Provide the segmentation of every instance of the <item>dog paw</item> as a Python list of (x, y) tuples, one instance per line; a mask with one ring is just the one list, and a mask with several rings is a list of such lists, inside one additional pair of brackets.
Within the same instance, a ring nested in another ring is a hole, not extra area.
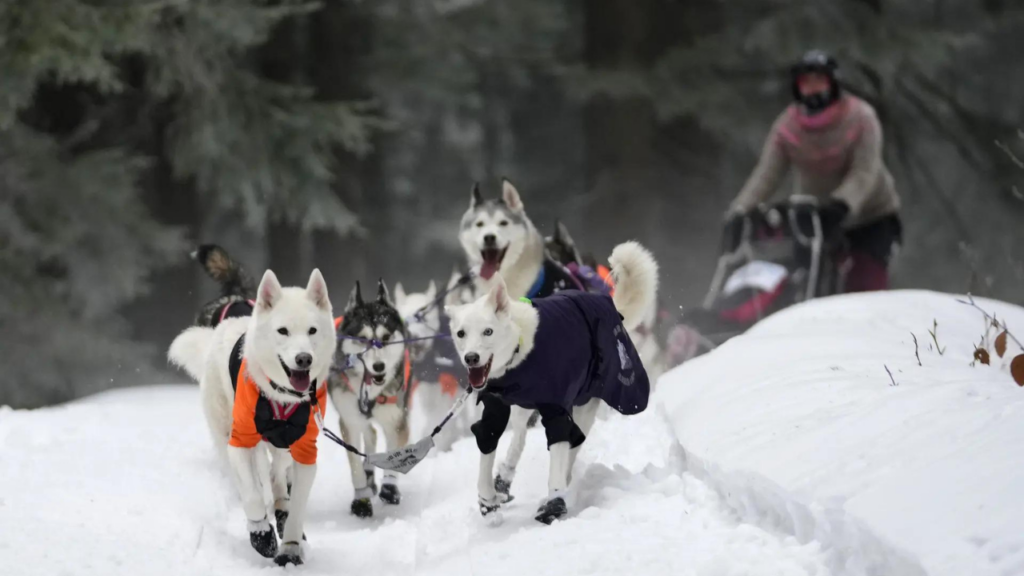
[(368, 498), (357, 498), (352, 501), (351, 508), (351, 513), (355, 516), (361, 518), (369, 518), (373, 516), (373, 509), (371, 500)]
[(401, 494), (397, 486), (393, 484), (383, 484), (380, 490), (379, 495), (380, 500), (388, 504), (397, 505), (401, 502)]
[(296, 542), (286, 542), (282, 544), (281, 549), (274, 559), (275, 564), (283, 567), (289, 564), (299, 565), (303, 564), (303, 552), (300, 544)]
[(510, 494), (511, 485), (512, 481), (504, 479), (500, 474), (495, 477), (494, 485), (495, 491), (502, 503), (511, 502), (514, 498), (514, 496)]
[(568, 510), (565, 501), (562, 497), (556, 497), (549, 500), (539, 507), (534, 519), (548, 525), (567, 514)]
[(482, 517), (483, 524), (489, 528), (495, 528), (501, 526), (504, 522), (504, 518), (502, 510), (497, 510)]
[(267, 558), (273, 558), (276, 554), (278, 549), (277, 536), (274, 529), (266, 519), (258, 522), (249, 522), (250, 542), (253, 548), (261, 555)]
[(492, 498), (486, 498), (482, 496), (478, 496), (478, 504), (481, 515), (486, 518), (492, 515), (496, 515), (503, 502), (500, 498), (496, 496)]

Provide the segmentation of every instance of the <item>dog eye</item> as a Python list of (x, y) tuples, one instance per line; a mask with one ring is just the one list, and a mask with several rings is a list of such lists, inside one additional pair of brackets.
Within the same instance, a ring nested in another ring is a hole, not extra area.
[(385, 334), (385, 335), (381, 337), (381, 341), (386, 343), (387, 342), (390, 340), (391, 336), (390, 334)]
[(287, 328), (282, 327), (277, 330), (278, 333), (285, 336), (288, 336), (289, 332)]
[(503, 220), (499, 222), (499, 225), (503, 227), (507, 226), (509, 223), (507, 220)]
[(317, 329), (315, 327), (311, 327), (308, 332), (309, 335), (314, 335), (317, 333)]
[(493, 334), (493, 330), (491, 328), (487, 328), (483, 331), (483, 335), (486, 336), (490, 336)]
[(456, 334), (457, 337), (460, 338), (464, 338), (465, 336), (465, 331), (463, 330), (459, 330)]
[(482, 221), (478, 221), (477, 223), (476, 221), (476, 227), (478, 227), (479, 228), (484, 226), (484, 224)]

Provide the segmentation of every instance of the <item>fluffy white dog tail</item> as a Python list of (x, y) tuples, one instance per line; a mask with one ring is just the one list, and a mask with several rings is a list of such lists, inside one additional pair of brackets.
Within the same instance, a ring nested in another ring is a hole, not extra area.
[(635, 329), (644, 319), (649, 310), (655, 306), (659, 281), (658, 265), (652, 254), (638, 242), (630, 241), (615, 246), (609, 260), (615, 291), (613, 298), (616, 307), (624, 319), (623, 324), (629, 330)]
[(206, 357), (214, 335), (214, 329), (203, 327), (192, 327), (185, 330), (174, 339), (168, 351), (168, 358), (172, 363), (188, 372), (196, 381), (200, 381), (204, 372)]

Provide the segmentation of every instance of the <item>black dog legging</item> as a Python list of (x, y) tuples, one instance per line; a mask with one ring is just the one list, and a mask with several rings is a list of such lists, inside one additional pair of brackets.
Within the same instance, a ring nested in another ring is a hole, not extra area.
[[(470, 427), (476, 439), (478, 447), (482, 454), (490, 454), (497, 448), (500, 438), (508, 424), (511, 407), (495, 394), (483, 394), (478, 401), (485, 406), (480, 420)], [(535, 407), (541, 416), (541, 421), (546, 433), (548, 447), (559, 442), (569, 442), (571, 447), (576, 448), (585, 441), (585, 436), (578, 426), (572, 419), (571, 414), (559, 405), (542, 404)]]

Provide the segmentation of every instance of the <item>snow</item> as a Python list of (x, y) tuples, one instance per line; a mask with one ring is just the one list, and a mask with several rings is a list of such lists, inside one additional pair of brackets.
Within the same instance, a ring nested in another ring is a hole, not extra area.
[[(979, 312), (939, 293), (905, 292), (826, 299), (781, 312), (710, 354), (672, 371), (660, 381), (651, 408), (636, 417), (612, 417), (597, 423), (575, 467), (569, 516), (549, 527), (532, 520), (532, 512), (546, 493), (547, 461), (542, 430), (533, 429), (501, 525), (486, 525), (476, 510), (477, 449), (470, 438), (456, 442), (451, 452), (436, 453), (402, 479), (403, 503), (394, 508), (375, 501), (375, 518), (361, 521), (348, 513), (352, 492), (344, 451), (324, 441), (311, 501), (307, 564), (285, 572), (318, 575), (369, 573), (384, 575), (672, 575), (715, 576), (788, 575), (1024, 575), (1024, 394), (1002, 366), (969, 366), (974, 346), (985, 327)], [(0, 554), (4, 576), (275, 574), (280, 570), (250, 549), (239, 500), (209, 441), (195, 386), (180, 385), (113, 391), (66, 405), (26, 412), (0, 408)], [(1024, 333), (1024, 309), (979, 299), (981, 305)], [(944, 355), (929, 347), (934, 319)], [(922, 366), (917, 366), (911, 332), (917, 336)], [(327, 423), (338, 421), (331, 406)]]
[[(633, 418), (615, 417), (597, 424), (576, 466), (570, 517), (549, 527), (532, 520), (532, 513), (546, 492), (547, 462), (542, 430), (532, 430), (513, 490), (517, 498), (504, 509), (502, 525), (486, 526), (476, 509), (477, 450), (472, 439), (459, 440), (451, 451), (427, 459), (402, 480), (403, 503), (389, 508), (375, 500), (375, 518), (357, 520), (348, 513), (352, 492), (344, 451), (324, 441), (306, 531), (310, 545), (306, 566), (286, 568), (286, 572), (336, 576), (340, 574), (479, 576), (491, 575), (642, 574), (738, 576), (755, 575), (826, 575), (825, 557), (816, 543), (801, 543), (790, 535), (744, 523), (712, 488), (684, 470), (681, 453), (662, 417), (653, 409)], [(165, 386), (113, 391), (68, 405), (32, 411), (0, 410), (0, 552), (5, 576), (171, 575), (276, 574), (280, 569), (250, 549), (242, 510), (225, 470), (215, 461), (195, 386)], [(327, 423), (338, 421), (329, 411)]]
[[(864, 574), (1008, 576), (1024, 574), (1024, 391), (1013, 382), (1003, 361), (971, 367), (973, 352), (987, 325), (980, 312), (945, 294), (909, 291), (845, 296), (819, 300), (778, 313), (708, 355), (677, 368), (660, 380), (657, 398), (685, 452), (689, 470), (724, 495), (745, 520), (795, 535), (800, 542), (819, 542), (835, 574)], [(1024, 334), (1024, 308), (978, 298), (978, 305), (1008, 323), (1011, 331)], [(928, 332), (936, 322), (940, 356)], [(917, 337), (922, 366), (918, 366), (912, 333)], [(1021, 351), (1012, 344), (1007, 358)]]

